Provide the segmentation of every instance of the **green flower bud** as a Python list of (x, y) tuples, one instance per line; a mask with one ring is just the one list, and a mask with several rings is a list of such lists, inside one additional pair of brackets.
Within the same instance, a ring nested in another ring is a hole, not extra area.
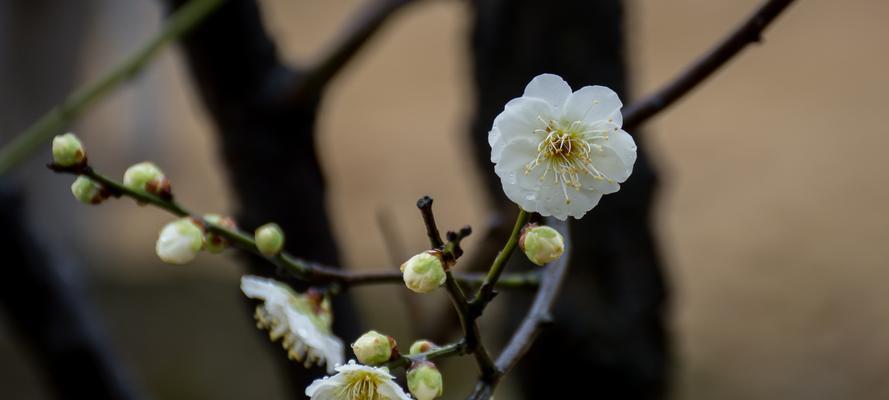
[(406, 286), (413, 291), (419, 293), (427, 293), (441, 286), (446, 281), (446, 276), (441, 257), (439, 253), (435, 251), (427, 251), (414, 256), (401, 265), (401, 270)]
[(171, 264), (185, 264), (193, 260), (201, 249), (203, 245), (203, 230), (190, 218), (183, 218), (169, 223), (161, 230), (156, 246), (156, 252), (158, 256), (163, 262)]
[(85, 204), (99, 204), (107, 197), (101, 185), (84, 176), (78, 176), (71, 186), (71, 190), (75, 198)]
[(367, 365), (378, 365), (386, 362), (391, 358), (395, 342), (392, 338), (372, 330), (359, 337), (351, 346), (353, 351), (360, 363)]
[(146, 161), (133, 165), (126, 170), (124, 176), (124, 185), (132, 189), (142, 190), (157, 195), (169, 195), (171, 192), (171, 186), (169, 181), (158, 167), (154, 163)]
[(268, 223), (263, 225), (255, 230), (255, 239), (256, 245), (261, 254), (270, 257), (277, 255), (282, 251), (284, 243), (284, 234), (280, 227), (274, 223)]
[(529, 224), (524, 229), (519, 241), (519, 245), (530, 261), (539, 266), (555, 261), (564, 253), (564, 241), (562, 236), (559, 232), (552, 228), (547, 226), (537, 226), (534, 224)]
[(438, 348), (438, 346), (432, 342), (424, 339), (422, 340), (418, 340), (414, 342), (411, 346), (409, 350), (409, 355), (414, 355), (418, 354), (425, 353)]
[[(212, 253), (221, 253), (228, 245), (228, 241), (223, 237), (207, 230), (205, 234), (205, 240), (204, 249)], [(231, 217), (224, 216), (217, 214), (207, 214), (202, 218), (209, 223), (213, 224), (232, 230), (236, 229), (236, 225), (234, 221)]]
[(68, 167), (82, 164), (86, 159), (86, 152), (81, 142), (75, 134), (71, 133), (56, 136), (53, 140), (52, 147), (53, 162), (59, 166)]
[(429, 361), (420, 361), (413, 364), (407, 373), (407, 382), (409, 391), (419, 400), (432, 400), (443, 395), (443, 380), (441, 374), (433, 363)]

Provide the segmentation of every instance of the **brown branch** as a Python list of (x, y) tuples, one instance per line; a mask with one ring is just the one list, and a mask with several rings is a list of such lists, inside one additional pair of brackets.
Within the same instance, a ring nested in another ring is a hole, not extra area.
[[(489, 379), (480, 379), (473, 394), (468, 397), (472, 400), (480, 400), (490, 398), (500, 378), (511, 370), (531, 347), (542, 329), (552, 322), (551, 311), (567, 272), (571, 255), (569, 250), (557, 261), (547, 266), (543, 275), (541, 285), (535, 297), (534, 301), (525, 318), (510, 340), (506, 347), (498, 358), (496, 364), (496, 374)], [(571, 249), (571, 243), (570, 230), (567, 222), (550, 218), (547, 224), (562, 233), (567, 249)]]
[[(444, 242), (441, 238), (437, 227), (432, 209), (433, 199), (427, 195), (418, 200), (417, 207), (421, 212), (428, 237), (432, 248), (442, 251), (447, 270), (446, 274), (445, 287), (459, 319), (463, 332), (466, 351), (474, 356), (483, 378), (496, 375), (497, 369), (494, 362), (482, 341), (481, 334), (476, 320), (479, 314), (473, 313), (469, 302), (465, 293), (449, 269), (463, 253), (460, 247), (460, 241), (471, 233), (471, 229), (467, 226), (457, 232), (447, 232), (448, 241)], [(487, 275), (484, 282), (489, 283)]]
[(624, 118), (624, 128), (629, 129), (638, 126), (673, 104), (701, 83), (750, 44), (760, 42), (762, 33), (768, 25), (776, 19), (794, 0), (767, 0), (740, 25), (717, 45), (706, 53), (672, 81), (653, 94), (628, 106), (623, 114)]
[[(208, 222), (201, 216), (176, 203), (170, 198), (163, 198), (144, 191), (132, 189), (97, 172), (86, 164), (70, 167), (50, 164), (46, 166), (55, 172), (86, 176), (101, 185), (110, 194), (115, 197), (127, 196), (143, 203), (153, 205), (180, 217), (189, 217), (202, 222), (206, 229), (223, 237), (232, 244), (246, 251), (260, 255), (252, 235), (240, 229), (231, 229)], [(287, 273), (312, 284), (335, 284), (347, 287), (357, 285), (383, 283), (403, 283), (401, 271), (390, 268), (384, 268), (368, 271), (347, 271), (334, 267), (308, 261), (295, 257), (286, 252), (267, 259)], [(501, 287), (534, 287), (539, 281), (539, 276), (531, 274), (511, 274), (501, 281)], [(481, 285), (487, 277), (481, 274), (458, 274), (453, 279), (471, 285)], [(454, 243), (459, 244), (459, 240), (469, 234), (468, 228), (463, 228)]]
[(349, 23), (345, 24), (346, 28), (342, 31), (321, 57), (311, 65), (305, 68), (304, 73), (288, 90), (287, 95), (290, 102), (299, 103), (313, 98), (319, 94), (328, 84), (354, 57), (359, 51), (380, 29), (391, 15), (403, 7), (418, 0), (368, 0), (363, 4), (355, 17)]

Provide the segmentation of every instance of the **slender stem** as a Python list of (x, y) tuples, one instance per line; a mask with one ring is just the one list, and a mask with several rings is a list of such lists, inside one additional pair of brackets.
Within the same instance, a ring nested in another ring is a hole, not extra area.
[(364, 46), (384, 25), (387, 20), (399, 10), (405, 6), (418, 0), (368, 0), (361, 6), (359, 10), (349, 23), (344, 24), (344, 28), (318, 59), (304, 69), (305, 73), (303, 77), (295, 82), (287, 94), (290, 102), (298, 103), (313, 98), (328, 85), (331, 80), (355, 57)]
[(775, 20), (794, 0), (770, 0), (765, 2), (751, 15), (730, 34), (670, 82), (653, 94), (640, 101), (631, 104), (624, 112), (624, 128), (630, 129), (641, 124), (673, 104), (701, 83), (750, 44), (761, 41), (761, 34), (769, 24)]
[(508, 240), (493, 262), (484, 281), (471, 302), (472, 307), (479, 315), (484, 307), (495, 295), (494, 289), (499, 279), (506, 264), (516, 247), (522, 229), (529, 219), (529, 214), (524, 210), (520, 209), (512, 231)]
[[(141, 190), (130, 188), (97, 172), (89, 166), (63, 167), (49, 165), (50, 169), (60, 173), (67, 173), (85, 176), (102, 185), (104, 189), (116, 197), (126, 196), (134, 199), (141, 203), (150, 204), (180, 217), (189, 217), (201, 221), (208, 230), (221, 236), (237, 247), (255, 254), (260, 255), (255, 243), (253, 235), (238, 229), (231, 229), (211, 223), (172, 200), (163, 198)], [(282, 251), (279, 255), (267, 259), (273, 264), (312, 284), (331, 283), (347, 286), (384, 283), (403, 283), (401, 272), (391, 268), (368, 271), (346, 271), (300, 259)], [(504, 288), (527, 288), (536, 287), (540, 281), (540, 275), (532, 273), (507, 275), (500, 286)], [(480, 285), (485, 279), (479, 274), (457, 274), (453, 279), (468, 285)]]
[(432, 360), (454, 356), (465, 355), (467, 352), (467, 346), (465, 340), (459, 340), (459, 341), (445, 345), (436, 349), (427, 352), (414, 355), (404, 355), (394, 360), (388, 362), (385, 366), (389, 368), (407, 367), (416, 361)]
[(175, 40), (196, 26), (223, 2), (223, 0), (192, 0), (167, 19), (163, 28), (139, 50), (92, 84), (72, 94), (60, 105), (47, 112), (28, 128), (0, 150), (0, 176), (23, 161), (43, 144), (51, 139), (53, 135), (57, 134), (87, 109), (106, 96), (121, 84), (134, 77), (145, 67), (164, 46)]

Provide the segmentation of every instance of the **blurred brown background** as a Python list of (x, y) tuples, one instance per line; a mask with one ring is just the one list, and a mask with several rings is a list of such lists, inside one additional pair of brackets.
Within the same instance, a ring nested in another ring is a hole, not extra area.
[[(750, 48), (677, 106), (656, 118), (645, 129), (664, 178), (658, 228), (673, 285), (674, 331), (677, 344), (676, 399), (801, 399), (884, 398), (889, 396), (889, 245), (889, 172), (883, 150), (889, 145), (889, 128), (884, 124), (889, 64), (889, 2), (878, 0), (849, 2), (806, 0), (798, 2), (766, 32), (764, 45)], [(441, 227), (485, 226), (479, 184), (464, 143), (470, 104), (466, 42), (467, 14), (461, 2), (431, 1), (400, 13), (336, 82), (324, 103), (319, 126), (321, 152), (329, 178), (332, 214), (347, 265), (354, 268), (392, 265), (379, 234), (376, 213), (388, 212), (408, 249), (423, 249), (426, 240), (413, 202), (424, 193), (435, 197)], [(202, 255), (194, 266), (174, 267), (159, 263), (153, 252), (157, 232), (170, 216), (120, 200), (97, 207), (82, 206), (69, 196), (69, 177), (55, 176), (43, 169), (39, 158), (16, 172), (27, 184), (35, 228), (51, 242), (47, 244), (80, 259), (85, 271), (70, 271), (99, 309), (108, 338), (138, 384), (156, 398), (282, 398), (267, 350), (244, 314), (237, 287), (239, 269), (230, 256)], [(167, 51), (142, 76), (91, 111), (77, 126), (96, 167), (118, 176), (131, 162), (156, 160), (172, 179), (178, 197), (194, 209), (210, 212), (227, 210), (225, 178), (219, 170), (214, 138), (177, 51)], [(665, 82), (750, 12), (759, 0), (716, 2), (701, 0), (649, 1), (627, 1), (630, 59), (636, 95), (644, 95)], [(155, 2), (96, 0), (91, 6), (86, 48), (77, 60), (56, 60), (77, 70), (78, 82), (92, 81), (156, 31), (162, 12)], [(299, 62), (313, 57), (355, 8), (359, 0), (316, 1), (262, 0), (268, 24), (286, 58)], [(43, 398), (38, 373), (6, 327), (0, 324), (0, 391), (12, 398)], [(390, 315), (402, 315), (397, 288), (359, 289), (358, 295), (386, 302), (396, 313), (365, 309), (368, 323), (409, 344), (409, 328)], [(448, 386), (450, 395), (462, 394), (461, 386)]]

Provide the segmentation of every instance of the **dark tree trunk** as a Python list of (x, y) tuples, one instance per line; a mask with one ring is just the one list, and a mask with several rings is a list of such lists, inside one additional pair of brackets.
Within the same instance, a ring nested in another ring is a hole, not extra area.
[[(231, 183), (231, 190), (237, 201), (236, 218), (240, 226), (249, 231), (266, 222), (277, 222), (286, 234), (285, 248), (294, 255), (329, 265), (338, 265), (338, 254), (328, 219), (324, 179), (316, 154), (314, 135), (317, 112), (322, 93), (317, 92), (296, 103), (283, 92), (303, 77), (301, 71), (284, 65), (279, 58), (274, 44), (264, 28), (257, 4), (250, 0), (229, 0), (183, 39), (184, 50), (194, 81), (216, 127), (223, 157), (223, 163)], [(320, 367), (307, 372), (299, 363), (287, 360), (285, 352), (275, 343), (275, 351), (283, 364), (282, 376), (288, 376), (297, 398), (311, 381), (324, 373)], [(347, 295), (338, 295), (335, 301), (335, 330), (342, 338), (358, 337), (358, 318)], [(249, 273), (271, 276), (268, 261), (251, 256), (246, 264)], [(174, 9), (185, 1), (169, 0)], [(301, 288), (299, 281), (290, 281), (297, 289)]]
[[(607, 399), (658, 399), (666, 396), (670, 354), (665, 322), (667, 307), (667, 290), (657, 246), (652, 233), (652, 208), (657, 179), (646, 153), (647, 148), (638, 132), (631, 132), (639, 145), (639, 156), (632, 176), (618, 193), (606, 196), (596, 208), (581, 220), (572, 222), (574, 244), (570, 274), (555, 311), (555, 326), (546, 329), (516, 372), (522, 391), (528, 399), (569, 398), (585, 392), (591, 397)], [(508, 204), (491, 164), (487, 133), (494, 119), (508, 100), (520, 96), (526, 84), (537, 74), (547, 72), (559, 74), (575, 89), (585, 85), (600, 84), (612, 88), (627, 102), (627, 77), (625, 65), (622, 7), (620, 0), (476, 0), (471, 3), (475, 13), (471, 40), (473, 56), (477, 113), (472, 121), (471, 138), (479, 166), (496, 207), (503, 209)]]

